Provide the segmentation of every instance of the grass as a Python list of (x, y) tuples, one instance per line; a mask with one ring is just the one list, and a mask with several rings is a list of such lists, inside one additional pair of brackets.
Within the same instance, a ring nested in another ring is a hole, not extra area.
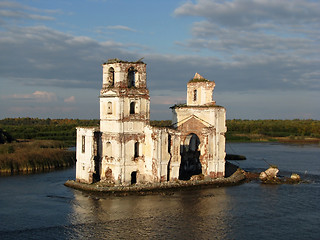
[(53, 169), (66, 167), (74, 165), (75, 161), (75, 153), (67, 150), (64, 148), (64, 144), (62, 142), (50, 140), (36, 140), (34, 141), (21, 142), (17, 142), (5, 144), (0, 145), (0, 173), (3, 174), (28, 173), (47, 171)]

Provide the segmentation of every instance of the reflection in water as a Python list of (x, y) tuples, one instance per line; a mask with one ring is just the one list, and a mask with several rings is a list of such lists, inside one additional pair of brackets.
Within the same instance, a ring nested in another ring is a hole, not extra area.
[(75, 199), (73, 203), (73, 211), (70, 215), (70, 221), (73, 225), (71, 235), (76, 238), (82, 238), (93, 237), (102, 238), (107, 235), (110, 238), (124, 238), (126, 239), (134, 237), (154, 238), (205, 239), (222, 239), (226, 237), (227, 227), (228, 199), (224, 189), (205, 189), (207, 190), (189, 191), (184, 191), (169, 195), (128, 196), (124, 197), (97, 197), (93, 195), (86, 195), (75, 190)]
[(319, 239), (320, 233), (320, 166), (319, 161), (320, 147), (310, 145), (302, 147), (279, 144), (260, 144), (233, 144), (232, 149), (237, 153), (246, 155), (247, 160), (238, 162), (241, 167), (251, 169), (255, 171), (268, 167), (263, 158), (270, 162), (279, 166), (281, 175), (288, 175), (295, 171), (311, 183), (306, 184), (271, 186), (253, 182), (233, 187), (175, 192), (171, 195), (127, 196), (123, 197), (91, 195), (65, 187), (63, 184), (66, 180), (75, 178), (75, 169), (71, 169), (43, 174), (20, 176), (0, 177), (0, 240), (11, 239), (143, 239), (257, 239), (264, 240), (275, 239), (279, 240), (296, 239)]

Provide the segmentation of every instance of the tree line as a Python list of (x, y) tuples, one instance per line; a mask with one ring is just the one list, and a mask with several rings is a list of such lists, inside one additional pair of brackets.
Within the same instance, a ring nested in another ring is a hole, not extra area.
[(297, 119), (291, 120), (247, 120), (235, 119), (233, 120), (227, 120), (227, 124), (228, 132), (231, 133), (256, 134), (262, 134), (266, 136), (275, 137), (303, 136), (320, 138), (320, 120), (310, 120), (312, 119), (304, 120)]
[(1, 120), (0, 121), (0, 128), (8, 134), (10, 134), (11, 139), (25, 139), (48, 140), (58, 140), (74, 144), (76, 137), (76, 127), (81, 126), (99, 126), (99, 120), (90, 120), (68, 119), (54, 119), (46, 118), (48, 119), (30, 118), (6, 118)]
[[(59, 140), (75, 144), (76, 134), (76, 127), (81, 126), (99, 126), (99, 120), (58, 119), (19, 118), (7, 118), (0, 120), (0, 142), (11, 141), (14, 139), (28, 139), (51, 140)], [(298, 119), (292, 120), (248, 120), (234, 119), (232, 120), (227, 120), (226, 123), (228, 130), (226, 136), (228, 140), (241, 140), (240, 138), (246, 139), (248, 135), (256, 134), (271, 137), (293, 137), (298, 136), (320, 138), (320, 120), (302, 120)], [(158, 121), (154, 120), (149, 122), (152, 126), (163, 127), (170, 127), (172, 124), (171, 120), (164, 120)]]

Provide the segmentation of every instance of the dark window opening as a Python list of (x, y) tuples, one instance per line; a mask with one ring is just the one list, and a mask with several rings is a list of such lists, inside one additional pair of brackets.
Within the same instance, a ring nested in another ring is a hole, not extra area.
[(135, 85), (135, 71), (133, 67), (130, 67), (128, 71), (128, 87), (135, 87), (136, 83)]
[(130, 114), (135, 114), (135, 102), (131, 102), (130, 105)]
[(194, 94), (193, 98), (194, 96), (193, 101), (197, 101), (197, 90), (194, 90)]
[(134, 158), (140, 157), (139, 156), (139, 142), (136, 142), (134, 146)]
[(170, 170), (171, 160), (168, 161), (167, 170), (167, 181), (170, 181)]
[(136, 184), (137, 182), (137, 171), (133, 171), (131, 174), (131, 184)]
[(85, 153), (85, 136), (82, 136), (82, 153)]
[(108, 85), (111, 87), (115, 86), (114, 85), (114, 70), (111, 66), (111, 68), (109, 68), (108, 79)]

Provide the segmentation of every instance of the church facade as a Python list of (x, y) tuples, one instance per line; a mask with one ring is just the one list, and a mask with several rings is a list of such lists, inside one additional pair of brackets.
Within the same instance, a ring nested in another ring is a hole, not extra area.
[(210, 81), (197, 74), (187, 83), (187, 103), (175, 105), (171, 107), (173, 114), (173, 126), (165, 128), (150, 126), (150, 97), (147, 87), (146, 64), (140, 61), (136, 62), (129, 62), (116, 59), (111, 59), (103, 65), (103, 82), (100, 94), (100, 127), (77, 127), (76, 168), (76, 178), (77, 182), (91, 183), (99, 181), (112, 185), (123, 185), (151, 183), (180, 180), (188, 180), (194, 175), (202, 174), (206, 178), (215, 178), (224, 177), (225, 171), (225, 137), (226, 127), (225, 123), (226, 115), (225, 108), (219, 106), (211, 99), (215, 85), (214, 81)]

